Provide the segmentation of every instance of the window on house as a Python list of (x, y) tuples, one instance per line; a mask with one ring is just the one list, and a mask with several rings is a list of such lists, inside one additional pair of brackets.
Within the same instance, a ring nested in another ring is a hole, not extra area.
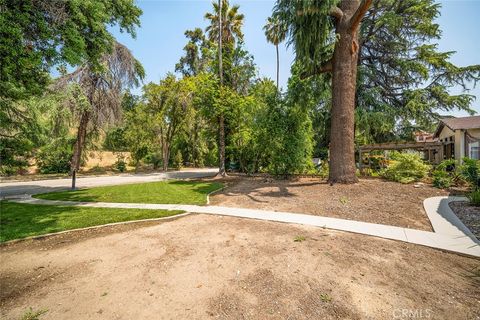
[(469, 144), (468, 146), (469, 150), (469, 158), (479, 160), (480, 158), (480, 142), (478, 141), (470, 143)]

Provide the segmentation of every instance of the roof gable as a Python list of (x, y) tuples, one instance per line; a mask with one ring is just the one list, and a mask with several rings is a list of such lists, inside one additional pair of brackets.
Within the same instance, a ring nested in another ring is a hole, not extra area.
[(444, 118), (440, 119), (440, 121), (436, 131), (435, 132), (435, 137), (437, 137), (446, 125), (449, 128), (453, 131), (457, 130), (476, 129), (480, 129), (480, 116), (468, 116), (470, 117), (453, 118), (455, 117)]

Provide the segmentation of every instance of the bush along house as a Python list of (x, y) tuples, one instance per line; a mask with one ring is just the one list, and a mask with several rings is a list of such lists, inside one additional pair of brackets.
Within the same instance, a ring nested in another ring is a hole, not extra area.
[(409, 150), (424, 153), (424, 160), (434, 165), (438, 164), (445, 159), (454, 159), (462, 164), (462, 159), (466, 157), (473, 159), (480, 160), (480, 116), (461, 117), (463, 118), (447, 117), (441, 119), (434, 134), (422, 131), (414, 132), (415, 141), (397, 141), (384, 143), (380, 143), (358, 146), (358, 166), (361, 172), (365, 168), (372, 168), (371, 157), (369, 155), (373, 151), (383, 151), (386, 153), (394, 150), (398, 151), (405, 150)]

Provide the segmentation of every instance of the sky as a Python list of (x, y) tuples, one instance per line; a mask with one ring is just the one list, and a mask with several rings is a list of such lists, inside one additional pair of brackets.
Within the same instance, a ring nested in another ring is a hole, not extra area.
[[(207, 22), (204, 18), (205, 13), (211, 11), (211, 0), (136, 0), (137, 4), (143, 11), (141, 18), (141, 27), (136, 30), (138, 36), (134, 39), (129, 35), (112, 28), (112, 32), (119, 41), (129, 47), (135, 56), (143, 65), (146, 71), (145, 84), (151, 81), (158, 82), (168, 72), (173, 72), (175, 65), (183, 54), (183, 48), (186, 44), (185, 31), (197, 27), (206, 28)], [(478, 16), (480, 12), (480, 0), (449, 0), (440, 1), (442, 5), (441, 14), (437, 21), (443, 33), (438, 43), (440, 51), (456, 51), (452, 58), (454, 64), (461, 66), (480, 64), (480, 20)], [(270, 16), (275, 0), (230, 0), (231, 3), (240, 5), (240, 12), (246, 16), (243, 29), (246, 48), (254, 57), (258, 70), (259, 76), (265, 76), (275, 80), (276, 74), (276, 68), (275, 47), (267, 42), (262, 29), (268, 16)], [(280, 48), (280, 85), (285, 88), (290, 72), (290, 67), (294, 59), (293, 49), (281, 43)], [(472, 106), (476, 112), (480, 114), (480, 83), (468, 93), (477, 97)], [(451, 93), (457, 94), (462, 92), (462, 88), (452, 88)], [(456, 116), (466, 116), (466, 112), (451, 112)]]

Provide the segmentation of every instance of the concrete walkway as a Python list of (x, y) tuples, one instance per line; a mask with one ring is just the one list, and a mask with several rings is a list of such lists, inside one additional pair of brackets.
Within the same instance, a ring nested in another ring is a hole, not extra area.
[(454, 236), (459, 236), (466, 235), (474, 239), (476, 239), (474, 235), (461, 221), (454, 213), (451, 209), (449, 205), (450, 202), (459, 201), (468, 201), (468, 198), (464, 197), (459, 197), (451, 196), (449, 197), (443, 196), (433, 197), (424, 200), (424, 206), (435, 233)]
[[(435, 213), (431, 210), (440, 208), (442, 211), (445, 206), (435, 207), (433, 200), (426, 207), (429, 217), (433, 217), (435, 233), (425, 231), (392, 226), (341, 219), (293, 213), (250, 209), (216, 206), (181, 205), (169, 204), (116, 203), (92, 202), (59, 201), (35, 199), (28, 196), (12, 201), (23, 203), (54, 205), (60, 205), (92, 207), (119, 208), (154, 209), (179, 210), (190, 212), (264, 220), (313, 226), (356, 233), (417, 244), (439, 249), (480, 257), (480, 242), (472, 235), (464, 233), (461, 227), (457, 228), (457, 232), (453, 232), (452, 228), (447, 228), (446, 223), (441, 221), (443, 213)], [(442, 203), (442, 198), (448, 197), (435, 197), (436, 201)], [(444, 225), (444, 227), (437, 226)]]

